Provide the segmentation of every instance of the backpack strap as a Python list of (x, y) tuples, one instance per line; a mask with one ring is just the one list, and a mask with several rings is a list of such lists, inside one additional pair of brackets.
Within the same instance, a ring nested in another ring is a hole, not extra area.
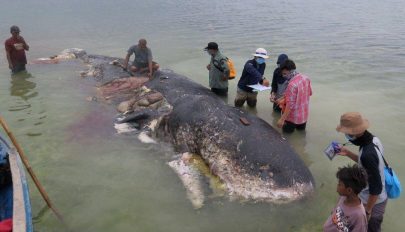
[[(221, 72), (224, 73), (224, 70), (219, 66), (218, 65), (218, 61), (217, 61), (214, 59), (213, 63), (216, 68)], [(223, 61), (227, 61), (228, 58), (223, 59), (219, 60), (222, 62)]]

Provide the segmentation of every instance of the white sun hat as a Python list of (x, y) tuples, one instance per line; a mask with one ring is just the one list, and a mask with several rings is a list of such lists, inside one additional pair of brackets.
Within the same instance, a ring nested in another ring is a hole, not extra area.
[(259, 48), (257, 49), (256, 50), (255, 54), (251, 54), (255, 57), (261, 57), (267, 59), (270, 57), (267, 55), (267, 51), (263, 48)]

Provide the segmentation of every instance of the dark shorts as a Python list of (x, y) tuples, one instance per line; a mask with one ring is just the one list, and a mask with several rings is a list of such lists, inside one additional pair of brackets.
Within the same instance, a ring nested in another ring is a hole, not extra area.
[(381, 226), (383, 221), (383, 217), (385, 212), (385, 210), (387, 203), (388, 200), (385, 200), (384, 202), (377, 204), (373, 207), (370, 220), (368, 222), (368, 232), (380, 232), (381, 230)]
[(15, 74), (22, 71), (26, 71), (26, 65), (24, 64), (18, 64), (14, 65), (14, 66), (12, 70), (11, 70), (13, 74)]
[(220, 89), (222, 88), (211, 88), (211, 91), (216, 94), (222, 96), (227, 96), (228, 92), (228, 88)]
[(249, 107), (255, 107), (257, 102), (257, 98), (258, 92), (248, 92), (243, 90), (239, 88), (237, 88), (237, 92), (236, 97), (234, 103), (236, 107), (242, 107), (244, 104), (246, 100)]
[(283, 132), (288, 133), (293, 133), (295, 129), (300, 130), (302, 131), (306, 129), (306, 123), (301, 124), (297, 124), (287, 121), (285, 121), (285, 123), (282, 129), (283, 129)]
[[(134, 61), (132, 65), (136, 67), (138, 69), (146, 68), (148, 67), (148, 63), (142, 63)], [(153, 66), (156, 65), (156, 62), (152, 61), (152, 64)]]
[(280, 113), (281, 113), (282, 110), (277, 103), (274, 103), (273, 106), (273, 111)]

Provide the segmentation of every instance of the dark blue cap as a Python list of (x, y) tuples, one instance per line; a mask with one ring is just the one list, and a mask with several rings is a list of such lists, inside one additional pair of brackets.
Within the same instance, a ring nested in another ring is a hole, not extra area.
[(13, 26), (10, 27), (10, 33), (16, 32), (20, 32), (20, 30), (18, 26), (13, 25)]
[(218, 50), (218, 44), (215, 42), (209, 42), (207, 48), (206, 46), (204, 50), (208, 50), (213, 49), (214, 50)]
[(278, 56), (277, 63), (277, 64), (281, 64), (287, 60), (288, 60), (288, 56), (285, 54), (281, 54)]

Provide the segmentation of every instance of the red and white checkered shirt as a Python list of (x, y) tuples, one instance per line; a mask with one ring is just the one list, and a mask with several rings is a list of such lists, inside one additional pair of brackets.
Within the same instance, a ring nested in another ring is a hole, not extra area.
[(306, 76), (299, 73), (293, 77), (289, 83), (286, 89), (285, 93), (286, 107), (290, 109), (290, 112), (285, 121), (291, 122), (297, 124), (302, 124), (307, 122), (309, 113), (309, 101), (311, 94), (312, 96), (312, 91), (310, 79)]

